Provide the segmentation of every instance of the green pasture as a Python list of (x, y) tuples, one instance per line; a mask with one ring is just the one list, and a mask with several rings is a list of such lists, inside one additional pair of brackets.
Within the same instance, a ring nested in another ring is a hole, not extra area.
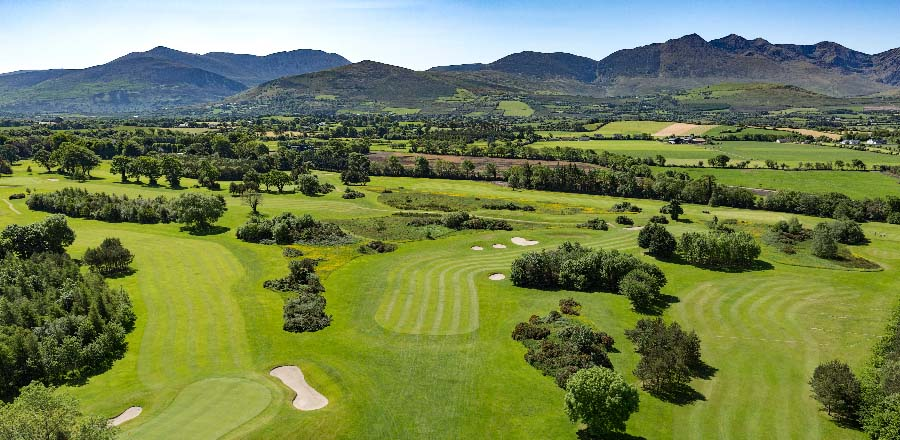
[[(618, 352), (609, 355), (617, 371), (636, 384), (632, 371), (638, 359), (623, 333), (640, 318), (623, 297), (607, 293), (547, 292), (513, 287), (509, 281), (488, 281), (490, 273), (508, 274), (511, 260), (526, 251), (554, 247), (566, 240), (633, 253), (651, 262), (636, 246), (636, 232), (615, 226), (607, 232), (576, 229), (574, 225), (596, 216), (612, 221), (615, 198), (511, 189), (490, 183), (403, 178), (373, 177), (363, 199), (343, 200), (336, 173), (320, 173), (320, 179), (337, 184), (338, 191), (319, 198), (296, 194), (264, 195), (261, 212), (269, 216), (288, 211), (327, 220), (378, 219), (397, 210), (379, 202), (377, 193), (385, 188), (530, 203), (542, 208), (535, 212), (477, 210), (475, 215), (511, 219), (517, 231), (451, 233), (435, 240), (401, 242), (396, 253), (360, 256), (352, 245), (334, 248), (300, 246), (309, 257), (323, 259), (319, 267), (333, 325), (317, 333), (293, 334), (281, 331), (283, 295), (263, 289), (262, 282), (288, 273), (281, 247), (242, 243), (233, 234), (250, 210), (223, 191), (230, 208), (218, 224), (230, 229), (218, 235), (199, 236), (180, 231), (178, 225), (115, 224), (71, 219), (78, 238), (69, 251), (76, 258), (106, 237), (118, 237), (136, 255), (133, 274), (109, 282), (130, 292), (138, 318), (125, 358), (84, 385), (70, 387), (86, 412), (112, 417), (132, 405), (143, 406), (143, 414), (122, 426), (124, 438), (227, 438), (232, 439), (331, 438), (576, 438), (577, 427), (564, 417), (562, 390), (524, 361), (525, 348), (509, 336), (516, 323), (555, 308), (560, 298), (571, 296), (583, 304), (581, 320), (613, 335)], [(807, 381), (817, 363), (841, 357), (859, 372), (896, 302), (897, 268), (900, 263), (900, 226), (866, 224), (871, 244), (851, 248), (855, 254), (880, 264), (884, 271), (868, 272), (811, 267), (766, 246), (759, 270), (740, 273), (716, 272), (673, 263), (659, 263), (670, 281), (663, 292), (678, 298), (663, 315), (700, 334), (704, 360), (716, 370), (712, 378), (695, 380), (691, 385), (704, 398), (683, 406), (664, 402), (642, 392), (640, 410), (628, 423), (628, 434), (641, 438), (742, 438), (863, 439), (862, 433), (836, 426), (811, 398)], [(43, 192), (69, 186), (145, 197), (206, 189), (175, 190), (117, 183), (105, 163), (95, 179), (81, 184), (57, 175), (25, 172), (22, 163), (13, 176), (0, 179), (0, 197), (30, 189)], [(300, 365), (309, 383), (329, 399), (328, 407), (302, 413), (291, 406), (293, 393), (267, 372), (279, 365)], [(775, 213), (686, 205), (686, 221), (669, 226), (674, 233), (700, 229), (714, 215), (750, 223), (771, 223), (789, 216)], [(0, 225), (33, 222), (45, 216), (16, 200), (0, 204)], [(645, 211), (633, 216), (639, 226), (660, 210), (661, 201), (631, 200)], [(510, 242), (515, 235), (539, 241), (536, 247), (521, 247)], [(821, 219), (801, 218), (809, 226)]]
[(513, 117), (530, 117), (535, 111), (526, 103), (520, 101), (508, 100), (503, 100), (498, 103), (497, 110), (501, 111), (504, 116)]
[[(723, 184), (751, 188), (775, 190), (792, 190), (818, 193), (839, 192), (851, 197), (861, 199), (869, 197), (900, 196), (900, 181), (896, 178), (877, 172), (839, 171), (789, 171), (758, 169), (683, 168), (678, 170), (689, 174), (694, 178), (705, 175), (715, 176), (718, 182)], [(654, 172), (661, 172), (672, 168), (654, 167)]]

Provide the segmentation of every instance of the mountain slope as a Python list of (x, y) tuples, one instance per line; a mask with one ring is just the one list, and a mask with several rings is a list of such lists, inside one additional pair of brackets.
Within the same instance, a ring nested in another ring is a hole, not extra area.
[(160, 46), (149, 51), (130, 53), (109, 63), (85, 69), (16, 72), (0, 75), (0, 111), (24, 113), (45, 112), (111, 113), (151, 111), (172, 107), (217, 101), (240, 92), (254, 85), (283, 76), (310, 72), (348, 64), (347, 60), (339, 55), (313, 50), (299, 50), (262, 56), (225, 53), (191, 54)]
[(431, 71), (446, 71), (467, 72), (487, 70), (534, 77), (543, 79), (560, 78), (573, 79), (584, 82), (592, 82), (596, 77), (596, 61), (589, 58), (561, 52), (546, 53), (526, 51), (510, 55), (488, 64), (468, 64), (452, 66), (444, 66), (432, 68)]
[(250, 87), (281, 77), (319, 71), (350, 64), (348, 60), (339, 55), (316, 50), (303, 49), (286, 52), (279, 52), (264, 56), (215, 52), (200, 55), (183, 52), (160, 46), (145, 52), (136, 52), (123, 56), (118, 60), (147, 57), (162, 59), (209, 71), (241, 83)]
[(6, 94), (0, 94), (0, 109), (12, 112), (63, 112), (108, 113), (138, 111), (218, 100), (244, 90), (245, 86), (240, 83), (204, 70), (156, 58), (141, 57), (118, 60), (110, 63), (81, 70), (69, 71)]
[(364, 61), (330, 70), (282, 78), (263, 84), (234, 98), (240, 101), (262, 100), (278, 96), (298, 98), (322, 95), (332, 95), (349, 100), (370, 100), (383, 101), (399, 104), (412, 104), (455, 94), (456, 86), (437, 75), (427, 72), (419, 72), (404, 68), (371, 61)]

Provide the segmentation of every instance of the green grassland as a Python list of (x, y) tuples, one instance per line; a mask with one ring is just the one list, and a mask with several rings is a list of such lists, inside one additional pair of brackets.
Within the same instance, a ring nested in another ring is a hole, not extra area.
[[(198, 236), (179, 231), (178, 225), (115, 224), (71, 219), (78, 238), (69, 251), (76, 258), (107, 236), (118, 237), (136, 255), (133, 274), (109, 282), (130, 292), (138, 319), (125, 358), (84, 385), (69, 387), (87, 412), (112, 417), (131, 405), (143, 406), (144, 414), (122, 426), (125, 438), (287, 438), (575, 438), (578, 427), (564, 416), (562, 390), (523, 360), (525, 348), (509, 336), (516, 323), (555, 308), (560, 298), (571, 296), (583, 304), (581, 320), (613, 335), (619, 352), (609, 354), (616, 370), (632, 383), (638, 358), (623, 332), (639, 319), (625, 298), (607, 293), (553, 292), (516, 288), (508, 281), (488, 281), (491, 272), (508, 273), (511, 260), (526, 251), (554, 247), (566, 240), (632, 253), (650, 261), (636, 246), (636, 232), (614, 227), (606, 232), (575, 229), (575, 225), (597, 215), (611, 222), (616, 215), (608, 211), (620, 198), (514, 190), (490, 183), (374, 177), (363, 199), (342, 200), (339, 191), (318, 198), (293, 194), (265, 195), (260, 211), (269, 216), (282, 212), (307, 213), (324, 220), (379, 219), (397, 210), (378, 201), (378, 193), (385, 188), (482, 199), (499, 199), (541, 206), (536, 212), (475, 210), (476, 215), (509, 219), (519, 231), (450, 233), (438, 239), (402, 242), (394, 253), (360, 257), (354, 247), (301, 247), (309, 257), (324, 259), (319, 267), (333, 324), (318, 333), (292, 334), (281, 331), (283, 296), (261, 288), (264, 280), (285, 276), (287, 263), (279, 247), (244, 243), (235, 239), (234, 230), (247, 218), (250, 209), (228, 196), (229, 210), (217, 224), (231, 229), (218, 235)], [(896, 302), (896, 269), (900, 263), (900, 226), (866, 224), (871, 243), (851, 250), (886, 269), (873, 272), (807, 267), (765, 246), (760, 270), (740, 273), (716, 272), (673, 263), (659, 263), (670, 281), (663, 292), (679, 298), (663, 315), (699, 332), (705, 361), (717, 370), (711, 378), (695, 380), (692, 385), (704, 398), (688, 405), (667, 404), (641, 391), (641, 408), (628, 423), (629, 434), (646, 438), (744, 438), (863, 439), (863, 433), (836, 426), (810, 397), (807, 381), (816, 364), (839, 357), (860, 370)], [(94, 180), (80, 184), (56, 175), (25, 173), (26, 162), (15, 167), (15, 175), (1, 180), (0, 198), (27, 188), (43, 192), (70, 186), (137, 196), (174, 195), (182, 191), (117, 183), (105, 163)], [(278, 365), (300, 365), (309, 383), (329, 399), (328, 407), (303, 413), (290, 406), (294, 394), (267, 373)], [(700, 229), (713, 215), (759, 226), (788, 217), (776, 213), (685, 205), (687, 221), (669, 226), (674, 233)], [(0, 204), (0, 224), (29, 223), (45, 216), (14, 199), (11, 210)], [(660, 209), (661, 201), (631, 200), (645, 210), (634, 218), (639, 226)], [(540, 241), (531, 249), (511, 244), (514, 235)], [(335, 173), (319, 173), (321, 179), (338, 184)], [(507, 249), (492, 249), (494, 242), (508, 245)], [(820, 219), (800, 218), (811, 226)]]
[(534, 110), (526, 103), (520, 101), (506, 100), (498, 102), (497, 110), (503, 113), (504, 116), (513, 117), (529, 117), (534, 114)]
[(596, 129), (594, 133), (610, 136), (617, 134), (625, 135), (648, 134), (653, 134), (673, 124), (672, 122), (644, 121), (615, 121), (602, 125)]
[(418, 113), (422, 110), (419, 108), (391, 107), (384, 107), (382, 111), (399, 115), (413, 115)]
[[(900, 181), (896, 178), (877, 172), (835, 171), (788, 171), (761, 169), (684, 168), (679, 170), (686, 172), (694, 178), (704, 175), (712, 175), (722, 184), (752, 188), (776, 190), (791, 190), (824, 193), (837, 191), (853, 198), (862, 199), (867, 197), (900, 196)], [(654, 167), (655, 172), (663, 171), (667, 168)]]
[(735, 162), (747, 160), (751, 162), (751, 166), (764, 166), (766, 160), (772, 160), (794, 167), (800, 163), (831, 162), (838, 160), (848, 163), (858, 158), (868, 165), (886, 164), (891, 165), (900, 164), (900, 155), (883, 154), (867, 151), (858, 151), (827, 146), (796, 144), (780, 144), (772, 142), (735, 141), (719, 142), (712, 145), (692, 145), (682, 144), (674, 145), (658, 141), (624, 140), (551, 141), (533, 144), (538, 147), (567, 147), (600, 151), (606, 151), (638, 157), (654, 157), (658, 155), (664, 156), (669, 164), (694, 165), (701, 160), (705, 161), (718, 154), (726, 154)]

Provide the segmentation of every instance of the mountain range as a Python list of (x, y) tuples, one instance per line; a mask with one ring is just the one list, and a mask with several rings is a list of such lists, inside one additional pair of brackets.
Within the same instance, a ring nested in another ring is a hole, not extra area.
[(0, 109), (12, 112), (114, 113), (153, 110), (217, 101), (272, 79), (322, 70), (349, 64), (348, 60), (339, 55), (316, 50), (297, 50), (261, 56), (216, 52), (200, 55), (183, 52), (160, 46), (145, 52), (133, 52), (105, 64), (84, 69), (64, 69), (40, 71), (21, 71), (0, 75)]
[(23, 71), (0, 75), (0, 111), (25, 113), (32, 112), (109, 113), (156, 111), (220, 101), (281, 109), (284, 102), (306, 103), (298, 108), (314, 111), (331, 111), (373, 101), (383, 107), (394, 106), (420, 107), (434, 101), (453, 102), (460, 90), (475, 96), (523, 95), (528, 96), (567, 96), (597, 98), (677, 92), (722, 83), (763, 83), (782, 84), (833, 97), (896, 94), (900, 87), (900, 48), (872, 55), (856, 51), (829, 41), (812, 45), (774, 44), (760, 38), (749, 40), (734, 34), (708, 42), (694, 33), (680, 38), (616, 52), (600, 60), (566, 53), (518, 52), (492, 62), (435, 67), (423, 72), (371, 61), (351, 63), (340, 55), (314, 50), (298, 50), (261, 56), (216, 52), (198, 55), (161, 47), (144, 52), (131, 53), (101, 66), (74, 70)]

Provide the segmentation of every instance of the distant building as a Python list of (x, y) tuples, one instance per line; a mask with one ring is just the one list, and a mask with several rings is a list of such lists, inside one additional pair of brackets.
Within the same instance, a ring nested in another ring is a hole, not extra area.
[(707, 139), (702, 138), (698, 138), (693, 136), (689, 136), (685, 137), (672, 137), (667, 139), (668, 144), (705, 144)]
[(874, 138), (866, 141), (866, 144), (869, 145), (885, 145), (886, 143), (887, 142), (883, 139), (874, 139)]
[(790, 142), (790, 140), (785, 138), (781, 138), (783, 139), (778, 139), (774, 142), (781, 144), (791, 143)]
[(847, 140), (843, 140), (839, 143), (842, 145), (859, 145), (860, 143), (860, 141), (855, 139), (851, 139)]

